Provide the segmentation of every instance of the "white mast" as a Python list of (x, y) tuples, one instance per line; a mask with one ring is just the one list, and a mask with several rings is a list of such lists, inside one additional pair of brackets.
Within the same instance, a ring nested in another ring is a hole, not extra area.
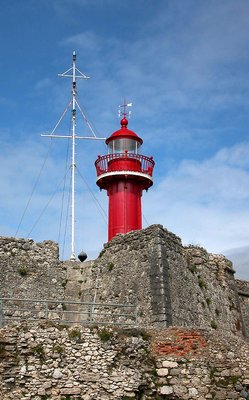
[(72, 202), (71, 209), (72, 207), (71, 224), (71, 255), (70, 260), (75, 260), (76, 259), (75, 254), (75, 126), (76, 110), (75, 106), (76, 86), (75, 66), (76, 62), (76, 53), (74, 50), (73, 54), (72, 75), (72, 162), (71, 167), (72, 181), (72, 185), (71, 191), (72, 189), (71, 198)]
[[(50, 135), (40, 135), (44, 137), (57, 138), (72, 138), (71, 170), (71, 182), (72, 180), (71, 189), (71, 253), (70, 260), (76, 261), (75, 250), (75, 169), (76, 165), (75, 160), (75, 139), (86, 139), (101, 140), (105, 140), (105, 138), (97, 138), (90, 124), (87, 120), (84, 113), (76, 99), (77, 90), (76, 89), (76, 78), (89, 79), (86, 75), (76, 68), (76, 53), (77, 52), (73, 51), (72, 68), (70, 68), (62, 74), (57, 75), (63, 77), (68, 77), (72, 78), (72, 98), (66, 109), (62, 115), (60, 119), (53, 130)], [(81, 113), (85, 121), (90, 129), (93, 136), (88, 137), (80, 136), (76, 136), (76, 105)], [(55, 135), (54, 133), (67, 111), (71, 104), (71, 135)]]

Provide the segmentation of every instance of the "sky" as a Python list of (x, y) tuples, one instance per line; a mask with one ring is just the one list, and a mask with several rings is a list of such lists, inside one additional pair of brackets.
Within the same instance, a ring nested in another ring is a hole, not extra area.
[[(142, 154), (154, 157), (156, 164), (154, 172), (154, 186), (142, 196), (144, 225), (159, 223), (180, 237), (184, 245), (193, 244), (199, 245), (211, 252), (224, 254), (234, 261), (237, 277), (249, 280), (249, 28), (249, 2), (242, 0), (203, 1), (199, 0), (142, 0), (119, 2), (115, 0), (14, 0), (7, 2), (1, 0), (0, 29), (0, 77), (0, 183), (1, 187), (0, 206), (0, 236), (32, 237), (36, 242), (51, 239), (59, 242), (61, 258), (67, 259), (70, 255), (70, 212), (68, 192), (70, 177), (66, 161), (70, 155), (70, 143), (65, 139), (48, 139), (40, 136), (51, 132), (71, 98), (71, 80), (57, 76), (71, 67), (73, 50), (77, 55), (77, 67), (91, 79), (77, 81), (78, 99), (85, 114), (99, 137), (108, 137), (119, 128), (118, 105), (122, 104), (124, 97), (133, 104), (129, 127), (144, 139)], [(107, 240), (107, 196), (105, 191), (100, 192), (97, 186), (94, 162), (99, 154), (104, 155), (107, 149), (102, 141), (78, 140), (76, 150), (76, 254), (84, 250), (90, 259), (95, 258)], [(70, 113), (67, 113), (56, 133), (70, 134)], [(79, 135), (90, 135), (89, 129), (77, 113), (77, 129)]]

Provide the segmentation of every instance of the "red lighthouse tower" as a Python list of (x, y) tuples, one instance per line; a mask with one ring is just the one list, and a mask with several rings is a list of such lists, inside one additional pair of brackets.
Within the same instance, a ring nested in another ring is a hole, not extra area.
[(153, 158), (138, 154), (143, 141), (136, 133), (128, 129), (128, 121), (126, 117), (126, 103), (124, 107), (123, 117), (120, 122), (121, 128), (112, 134), (106, 141), (108, 154), (103, 156), (99, 156), (95, 163), (97, 174), (97, 185), (102, 189), (106, 190), (109, 197), (108, 239), (110, 241), (117, 233), (126, 233), (135, 230), (142, 229), (142, 218), (141, 201), (142, 191), (148, 189), (153, 183), (152, 176), (154, 165)]

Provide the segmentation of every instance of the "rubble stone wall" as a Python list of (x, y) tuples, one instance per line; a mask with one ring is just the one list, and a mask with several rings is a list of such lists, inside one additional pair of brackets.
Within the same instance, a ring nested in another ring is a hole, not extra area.
[[(51, 241), (36, 243), (30, 239), (0, 238), (0, 297), (25, 298), (90, 302), (128, 304), (137, 305), (137, 322), (139, 326), (153, 327), (187, 326), (231, 332), (237, 335), (248, 335), (249, 329), (249, 283), (235, 280), (231, 262), (223, 256), (210, 254), (203, 248), (191, 246), (184, 247), (179, 238), (159, 225), (153, 225), (146, 229), (116, 236), (113, 240), (105, 245), (97, 260), (85, 262), (60, 262), (58, 256), (58, 245)], [(79, 306), (70, 304), (65, 306), (68, 317), (75, 322), (82, 320), (75, 316)], [(62, 311), (62, 303), (58, 306)]]
[(119, 235), (107, 244), (92, 268), (92, 281), (98, 282), (97, 301), (138, 304), (138, 320), (140, 325), (161, 327), (166, 326), (195, 326), (201, 328), (210, 328), (232, 332), (239, 335), (244, 334), (244, 329), (236, 283), (231, 262), (223, 256), (210, 254), (205, 249), (191, 246), (184, 247), (179, 238), (159, 225), (153, 225), (141, 231), (134, 231), (124, 235)]
[(62, 299), (64, 295), (64, 284), (66, 277), (66, 271), (59, 259), (59, 254), (58, 245), (51, 241), (45, 241), (41, 243), (36, 243), (31, 239), (18, 239), (10, 237), (0, 237), (0, 297), (28, 298), (39, 299)]
[(236, 280), (237, 288), (239, 296), (240, 305), (242, 313), (244, 325), (245, 326), (246, 336), (249, 337), (249, 283), (248, 281)]
[(222, 335), (213, 330), (199, 330), (183, 328), (169, 328), (145, 331), (136, 329), (85, 328), (76, 325), (70, 328), (43, 323), (38, 325), (21, 325), (0, 329), (0, 390), (1, 400), (82, 400), (126, 400), (130, 399), (141, 400), (159, 400), (163, 399), (180, 400), (209, 400), (247, 399), (249, 395), (249, 344), (242, 339), (231, 334)]

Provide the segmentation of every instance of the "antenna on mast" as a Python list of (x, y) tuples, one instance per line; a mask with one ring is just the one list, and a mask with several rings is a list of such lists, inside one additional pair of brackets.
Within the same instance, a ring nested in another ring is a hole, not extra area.
[[(71, 219), (71, 253), (70, 260), (76, 261), (75, 250), (75, 166), (76, 168), (75, 159), (75, 139), (85, 139), (100, 140), (104, 140), (107, 138), (100, 138), (96, 136), (91, 126), (78, 102), (76, 98), (77, 91), (76, 88), (76, 79), (80, 78), (83, 79), (90, 79), (76, 67), (76, 51), (73, 51), (72, 58), (72, 67), (65, 71), (64, 73), (58, 74), (58, 76), (63, 77), (67, 77), (72, 78), (72, 98), (66, 108), (61, 117), (50, 134), (45, 134), (40, 136), (54, 138), (71, 138), (72, 142), (71, 165), (71, 175), (72, 179), (71, 198), (71, 206), (72, 210)], [(90, 129), (93, 136), (80, 136), (76, 135), (76, 106), (80, 111), (86, 123)], [(59, 135), (53, 134), (59, 125), (66, 113), (71, 105), (71, 135)]]

